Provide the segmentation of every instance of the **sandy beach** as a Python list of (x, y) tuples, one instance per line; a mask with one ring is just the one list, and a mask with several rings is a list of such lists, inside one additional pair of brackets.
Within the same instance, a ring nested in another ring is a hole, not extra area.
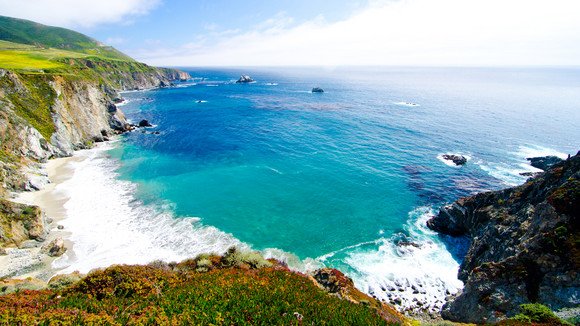
[(59, 229), (59, 222), (66, 218), (66, 212), (64, 205), (69, 199), (66, 194), (59, 192), (58, 186), (71, 178), (74, 172), (68, 163), (85, 159), (81, 157), (74, 156), (70, 157), (53, 159), (44, 164), (49, 179), (52, 183), (47, 184), (45, 188), (40, 191), (16, 193), (13, 201), (26, 204), (39, 206), (46, 215), (48, 234), (45, 241), (36, 243), (29, 241), (30, 248), (21, 249), (17, 248), (6, 248), (7, 256), (0, 256), (0, 276), (14, 278), (23, 279), (29, 277), (37, 278), (46, 281), (58, 273), (58, 269), (53, 269), (51, 265), (56, 258), (47, 256), (41, 252), (42, 246), (49, 243), (56, 238), (63, 238), (68, 251), (73, 244), (68, 240), (70, 233), (65, 229)]

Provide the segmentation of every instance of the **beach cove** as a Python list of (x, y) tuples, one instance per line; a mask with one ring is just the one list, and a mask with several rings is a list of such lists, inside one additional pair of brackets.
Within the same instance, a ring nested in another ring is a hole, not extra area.
[[(526, 178), (518, 173), (535, 170), (526, 162), (525, 157), (553, 154), (565, 157), (565, 149), (554, 144), (530, 145), (526, 138), (533, 137), (529, 130), (502, 124), (506, 115), (514, 114), (522, 104), (509, 97), (497, 97), (504, 109), (483, 117), (505, 134), (512, 134), (512, 141), (490, 151), (500, 138), (486, 137), (488, 130), (471, 129), (472, 134), (441, 132), (442, 126), (466, 123), (474, 116), (449, 115), (465, 105), (481, 106), (488, 103), (448, 101), (444, 96), (435, 96), (440, 88), (416, 97), (415, 88), (405, 89), (420, 82), (411, 77), (406, 87), (397, 86), (388, 74), (369, 80), (367, 72), (345, 84), (336, 82), (334, 73), (315, 76), (327, 85), (324, 94), (312, 94), (309, 89), (314, 77), (300, 82), (296, 72), (286, 71), (287, 75), (265, 72), (253, 74), (256, 83), (245, 85), (234, 84), (240, 70), (190, 70), (190, 74), (204, 77), (204, 82), (181, 82), (175, 88), (124, 93), (125, 103), (120, 107), (133, 124), (146, 118), (153, 126), (126, 134), (95, 149), (78, 151), (64, 170), (73, 172), (71, 178), (55, 184), (55, 199), (66, 194), (66, 213), (72, 218), (60, 221), (72, 250), (51, 264), (54, 269), (67, 274), (77, 270), (83, 273), (114, 264), (146, 264), (154, 260), (179, 261), (207, 252), (224, 253), (231, 245), (246, 250), (259, 250), (266, 256), (286, 262), (294, 269), (305, 271), (327, 266), (343, 270), (363, 292), (405, 308), (417, 307), (418, 302), (434, 311), (444, 303), (445, 297), (459, 290), (462, 285), (457, 279), (457, 268), (466, 248), (465, 241), (439, 237), (424, 225), (438, 207), (462, 196), (524, 182)], [(461, 168), (440, 158), (446, 153), (459, 153), (469, 158)], [(466, 71), (455, 71), (463, 89), (470, 80)], [(391, 94), (382, 99), (376, 94), (389, 84)], [(422, 143), (422, 151), (401, 151)], [(435, 80), (444, 70), (436, 70), (429, 75)], [(411, 69), (398, 77), (408, 76), (416, 70)], [(528, 92), (529, 84), (520, 91)]]

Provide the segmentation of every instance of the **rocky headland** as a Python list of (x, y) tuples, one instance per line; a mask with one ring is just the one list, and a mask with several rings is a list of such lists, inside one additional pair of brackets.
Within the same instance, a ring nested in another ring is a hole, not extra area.
[(439, 214), (426, 223), (432, 229), (455, 237), (464, 236), (471, 238), (471, 245), (460, 267), (459, 277), (465, 284), (464, 289), (443, 307), (442, 316), (448, 320), (475, 323), (495, 322), (515, 315), (520, 311), (519, 305), (529, 303), (540, 303), (554, 310), (576, 308), (580, 303), (580, 152), (575, 156), (553, 165), (546, 171), (531, 178), (523, 185), (498, 191), (482, 193), (456, 201), (452, 204), (441, 208)]

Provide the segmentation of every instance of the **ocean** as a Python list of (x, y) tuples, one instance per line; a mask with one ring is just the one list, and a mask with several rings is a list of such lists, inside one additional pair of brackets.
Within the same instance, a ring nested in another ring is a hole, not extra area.
[[(398, 67), (254, 68), (180, 68), (196, 78), (170, 88), (122, 93), (126, 101), (119, 106), (131, 123), (147, 120), (154, 126), (133, 131), (91, 150), (80, 151), (74, 154), (84, 159), (68, 163), (75, 173), (55, 190), (70, 198), (64, 206), (69, 217), (61, 223), (69, 233), (74, 248), (52, 264), (63, 272), (80, 271), (122, 263), (147, 263), (155, 260), (178, 261), (208, 252), (223, 253), (232, 245), (286, 261), (291, 268), (304, 271), (324, 266), (338, 268), (351, 278), (360, 290), (404, 308), (423, 306), (434, 311), (441, 307), (445, 297), (458, 291), (463, 285), (457, 278), (458, 267), (469, 244), (468, 240), (440, 236), (425, 227), (425, 221), (436, 213), (439, 207), (478, 192), (499, 189), (526, 182), (520, 172), (537, 171), (526, 162), (526, 157), (556, 155), (564, 158), (580, 150), (580, 68), (423, 68)], [(458, 167), (441, 158), (445, 153), (465, 155), (469, 162)], [(256, 80), (248, 85), (234, 83), (244, 73)], [(311, 93), (315, 86), (323, 88), (325, 93)]]

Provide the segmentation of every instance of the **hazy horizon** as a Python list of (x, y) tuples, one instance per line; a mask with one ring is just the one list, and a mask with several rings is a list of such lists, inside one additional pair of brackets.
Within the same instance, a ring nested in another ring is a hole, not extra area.
[(18, 1), (0, 0), (0, 14), (30, 20), (49, 25), (69, 28), (86, 34), (118, 49), (138, 60), (152, 65), (193, 67), (276, 66), (454, 66), (466, 67), (513, 66), (580, 66), (580, 20), (575, 16), (580, 10), (580, 3), (572, 0), (509, 0), (371, 0), (367, 1), (327, 0), (312, 2), (301, 0), (285, 3), (250, 0), (242, 3), (229, 0), (217, 1), (108, 0), (88, 1), (57, 0), (49, 2), (38, 0), (26, 0)]

